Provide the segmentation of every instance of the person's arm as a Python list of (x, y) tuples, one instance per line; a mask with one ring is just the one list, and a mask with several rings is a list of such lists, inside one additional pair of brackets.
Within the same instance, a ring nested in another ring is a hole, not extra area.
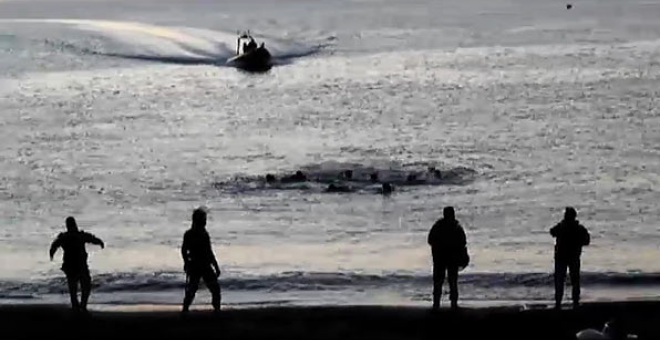
[(437, 236), (437, 226), (438, 222), (434, 223), (430, 230), (428, 235), (427, 240), (428, 245), (433, 246), (434, 242), (435, 243)]
[(557, 237), (558, 230), (559, 226), (559, 224), (556, 225), (550, 229), (550, 233), (552, 237)]
[(61, 234), (56, 237), (56, 239), (52, 242), (49, 253), (51, 261), (52, 261), (56, 252), (61, 246)]
[(103, 241), (91, 233), (83, 232), (84, 238), (85, 243), (89, 243), (100, 246), (103, 250), (105, 245)]
[(187, 234), (185, 234), (181, 248), (181, 255), (184, 262), (184, 271), (187, 272), (188, 262), (189, 262), (188, 255), (188, 241)]
[(583, 231), (583, 246), (589, 246), (590, 244), (590, 235), (587, 229), (583, 226), (581, 226)]
[(207, 251), (209, 258), (217, 276), (219, 277), (221, 273), (218, 263), (213, 250), (210, 238), (210, 235), (207, 234)]

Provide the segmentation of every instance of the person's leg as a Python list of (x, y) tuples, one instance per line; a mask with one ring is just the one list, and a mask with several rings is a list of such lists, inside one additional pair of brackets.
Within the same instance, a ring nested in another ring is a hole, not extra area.
[(183, 312), (188, 312), (189, 308), (193, 301), (198, 288), (200, 279), (200, 275), (196, 273), (188, 273), (185, 291), (185, 295), (183, 305)]
[(434, 261), (433, 268), (433, 280), (434, 284), (433, 289), (433, 309), (438, 309), (440, 306), (441, 297), (442, 293), (442, 288), (444, 281), (446, 268), (444, 264)]
[(91, 277), (88, 269), (82, 271), (80, 276), (81, 294), (81, 307), (82, 311), (87, 311), (87, 305), (91, 291)]
[(217, 277), (213, 271), (211, 269), (203, 276), (205, 284), (211, 293), (212, 295), (212, 303), (213, 307), (216, 312), (220, 311), (221, 301), (221, 293), (220, 288)]
[(79, 275), (75, 273), (67, 273), (66, 276), (68, 287), (69, 292), (70, 296), (71, 306), (74, 311), (78, 311), (79, 309), (79, 304), (77, 295), (78, 287)]
[(450, 266), (447, 268), (448, 274), (448, 279), (450, 288), (450, 292), (451, 308), (458, 308), (458, 300), (459, 296), (458, 287), (458, 266)]
[(580, 284), (580, 259), (579, 257), (575, 259), (572, 259), (569, 265), (571, 283), (572, 287), (572, 298), (574, 307), (579, 306), (580, 300), (581, 289)]
[(554, 275), (555, 287), (555, 307), (560, 308), (563, 297), (566, 275), (567, 266), (565, 262), (561, 259), (555, 258), (555, 271)]

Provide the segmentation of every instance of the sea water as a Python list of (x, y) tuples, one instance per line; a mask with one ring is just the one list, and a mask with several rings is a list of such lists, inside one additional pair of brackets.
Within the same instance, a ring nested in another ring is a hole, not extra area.
[[(660, 3), (649, 0), (577, 0), (570, 11), (563, 2), (540, 0), (220, 0), (71, 0), (0, 0), (0, 303), (66, 302), (64, 279), (57, 259), (49, 261), (47, 249), (69, 215), (76, 217), (81, 227), (106, 241), (105, 251), (89, 245), (95, 304), (177, 304), (182, 300), (184, 280), (179, 248), (194, 207), (209, 208), (209, 229), (222, 270), (223, 303), (230, 305), (390, 304), (428, 305), (431, 287), (431, 258), (425, 236), (445, 205), (454, 205), (468, 236), (471, 264), (461, 275), (461, 298), (467, 305), (552, 301), (553, 240), (547, 230), (560, 220), (565, 206), (575, 206), (593, 241), (583, 254), (584, 300), (655, 298), (660, 290), (660, 209), (660, 112), (656, 98), (660, 92)], [(249, 29), (274, 54), (276, 66), (265, 74), (250, 74), (224, 65), (235, 52), (236, 31)], [(266, 183), (265, 175), (289, 176), (301, 169), (311, 180), (305, 183)], [(380, 195), (380, 181), (394, 184), (392, 196)], [(330, 183), (351, 189), (348, 193), (325, 193)], [(196, 302), (207, 305), (209, 296), (201, 294)], [(351, 181), (343, 172), (353, 170)]]

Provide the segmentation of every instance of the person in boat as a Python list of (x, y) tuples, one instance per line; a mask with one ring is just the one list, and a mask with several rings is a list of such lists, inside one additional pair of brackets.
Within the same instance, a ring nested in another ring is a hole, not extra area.
[[(90, 243), (104, 248), (104, 242), (94, 235), (78, 229), (76, 221), (73, 217), (67, 217), (65, 222), (67, 231), (60, 233), (50, 246), (50, 259), (53, 260), (55, 254), (60, 247), (64, 251), (62, 270), (65, 273), (69, 291), (72, 308), (74, 312), (87, 312), (87, 305), (91, 290), (91, 278), (87, 262), (88, 256), (85, 248), (85, 244)], [(80, 285), (81, 291), (81, 299), (79, 303), (77, 296), (78, 285)]]
[(256, 50), (258, 46), (256, 42), (253, 37), (250, 36), (248, 39), (249, 39), (249, 41), (244, 47), (244, 53), (248, 53), (253, 51)]

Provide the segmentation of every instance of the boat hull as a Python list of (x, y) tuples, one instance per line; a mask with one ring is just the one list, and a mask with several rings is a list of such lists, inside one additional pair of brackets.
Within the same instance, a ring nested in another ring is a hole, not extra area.
[(236, 56), (227, 60), (227, 64), (244, 70), (251, 71), (264, 71), (269, 69), (273, 66), (271, 61), (272, 57), (270, 53), (264, 46), (259, 47), (253, 51)]

